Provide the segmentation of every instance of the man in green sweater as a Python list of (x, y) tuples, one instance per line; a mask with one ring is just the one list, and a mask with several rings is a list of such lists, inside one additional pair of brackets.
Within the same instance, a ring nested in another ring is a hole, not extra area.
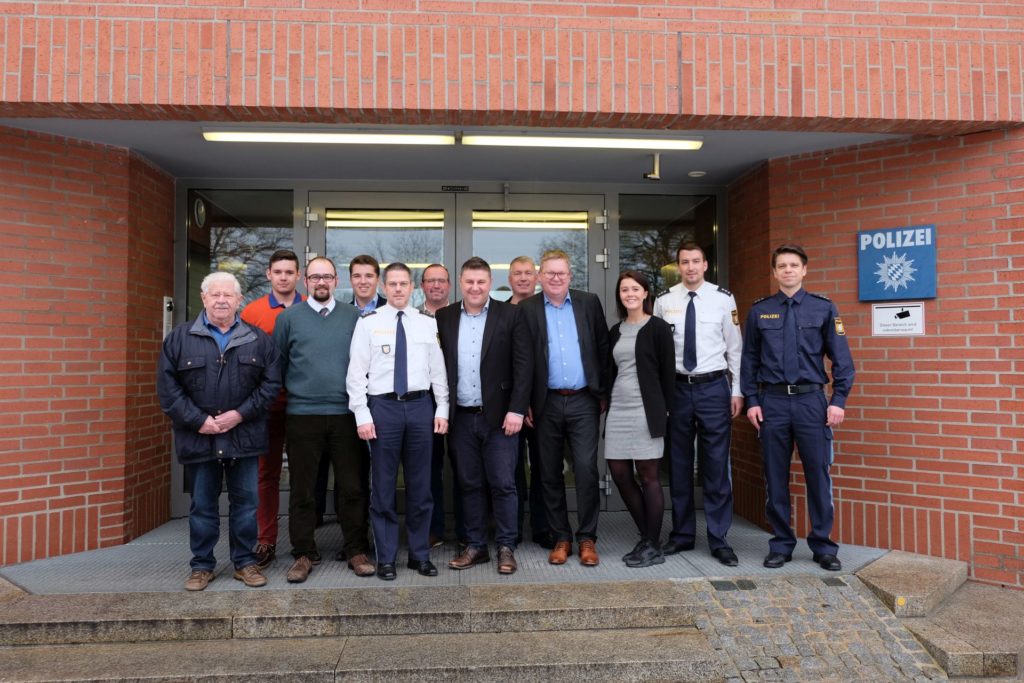
[(338, 518), (344, 538), (344, 550), (350, 568), (359, 576), (374, 576), (375, 567), (368, 557), (368, 524), (369, 460), (360, 443), (346, 388), (350, 342), (359, 314), (351, 305), (337, 302), (333, 296), (337, 283), (336, 267), (330, 259), (319, 257), (310, 261), (306, 269), (307, 301), (291, 307), (278, 317), (273, 336), (281, 354), (281, 370), (288, 396), (286, 426), (290, 478), (289, 527), (294, 562), (287, 575), (287, 581), (295, 583), (304, 582), (321, 557), (315, 542), (316, 513), (314, 491), (320, 457), (330, 457), (335, 472), (336, 486), (340, 487)]

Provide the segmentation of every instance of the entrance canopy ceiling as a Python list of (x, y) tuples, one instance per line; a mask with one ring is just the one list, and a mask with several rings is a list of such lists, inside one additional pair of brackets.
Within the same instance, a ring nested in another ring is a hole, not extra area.
[[(408, 181), (412, 180), (629, 183), (649, 182), (642, 177), (653, 170), (653, 153), (645, 150), (606, 150), (588, 149), (445, 146), (248, 143), (209, 142), (203, 139), (203, 130), (225, 130), (225, 125), (188, 121), (92, 120), (70, 119), (0, 119), (0, 124), (132, 149), (177, 178), (240, 179), (273, 178), (279, 179)], [(701, 150), (661, 152), (660, 173), (662, 183), (695, 183), (724, 186), (764, 160), (859, 145), (902, 136), (880, 134), (737, 131), (675, 131), (660, 136), (703, 139)], [(230, 130), (344, 131), (368, 129), (260, 125), (244, 126), (231, 125)], [(563, 130), (543, 129), (530, 132), (546, 135), (570, 133), (612, 137), (636, 137), (634, 132), (622, 130)], [(456, 128), (376, 127), (372, 131), (458, 133)], [(704, 176), (692, 177), (691, 172), (704, 172)]]

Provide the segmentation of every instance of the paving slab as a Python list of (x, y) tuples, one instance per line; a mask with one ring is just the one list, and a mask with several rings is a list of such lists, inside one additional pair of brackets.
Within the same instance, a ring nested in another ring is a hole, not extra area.
[(857, 575), (893, 612), (898, 617), (922, 617), (927, 615), (961, 586), (967, 579), (968, 565), (964, 562), (897, 551), (890, 551), (885, 555), (857, 571)]
[(703, 608), (696, 600), (694, 590), (688, 584), (672, 581), (652, 581), (648, 582), (618, 582), (568, 585), (564, 584), (525, 586), (498, 586), (490, 585), (470, 587), (472, 614), (472, 631), (477, 632), (534, 631), (692, 626)]
[(388, 638), (354, 637), (348, 640), (337, 674), (337, 680), (355, 683), (456, 680), (462, 682), (535, 681), (721, 681), (725, 678), (721, 660), (709, 649), (705, 636), (691, 628), (547, 632), (526, 632), (511, 634), (464, 634), (456, 638), (432, 635), (405, 636)]

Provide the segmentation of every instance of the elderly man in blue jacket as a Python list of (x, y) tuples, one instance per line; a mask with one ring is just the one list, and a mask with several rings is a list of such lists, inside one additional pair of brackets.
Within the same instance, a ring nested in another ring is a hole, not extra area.
[(280, 392), (281, 384), (277, 349), (268, 334), (239, 320), (238, 311), (242, 298), (239, 283), (231, 273), (215, 272), (205, 277), (200, 287), (204, 311), (193, 321), (177, 327), (165, 339), (160, 357), (157, 384), (161, 408), (172, 420), (177, 457), (185, 468), (185, 479), (191, 493), (190, 520), (191, 573), (184, 586), (189, 591), (203, 590), (214, 577), (216, 563), (213, 552), (219, 536), (219, 498), (223, 482), (226, 478), (229, 501), (230, 554), (234, 569), (234, 578), (253, 588), (267, 584), (258, 566), (254, 550), (257, 540), (256, 514), (258, 457), (266, 452), (268, 444), (266, 410)]

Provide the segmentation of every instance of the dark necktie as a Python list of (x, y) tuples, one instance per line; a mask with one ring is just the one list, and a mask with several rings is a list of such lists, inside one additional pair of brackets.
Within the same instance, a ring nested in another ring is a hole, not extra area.
[(794, 305), (795, 301), (790, 297), (786, 302), (787, 308), (783, 332), (783, 362), (784, 378), (787, 384), (796, 384), (799, 379), (799, 368), (798, 353), (799, 339)]
[(407, 347), (406, 336), (402, 320), (404, 313), (403, 311), (397, 311), (397, 317), (394, 373), (394, 392), (400, 397), (404, 396), (408, 391), (407, 354)]
[(693, 371), (697, 366), (696, 341), (696, 321), (695, 302), (696, 292), (688, 292), (690, 299), (686, 310), (684, 326), (684, 339), (683, 362), (684, 368), (689, 371)]
[(324, 307), (320, 309), (320, 315), (325, 318), (327, 317), (330, 311), (327, 307)]

